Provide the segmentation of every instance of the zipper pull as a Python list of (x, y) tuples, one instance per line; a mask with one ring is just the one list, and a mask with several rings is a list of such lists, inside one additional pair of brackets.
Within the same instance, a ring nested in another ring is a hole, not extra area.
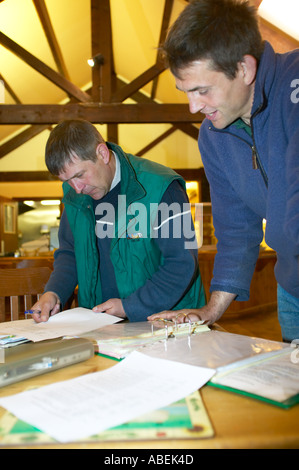
[(256, 150), (254, 146), (252, 146), (252, 166), (254, 170), (258, 169), (257, 158)]

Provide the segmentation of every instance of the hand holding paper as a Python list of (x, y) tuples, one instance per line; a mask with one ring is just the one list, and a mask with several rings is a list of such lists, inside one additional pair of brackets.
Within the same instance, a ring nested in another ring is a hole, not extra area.
[(0, 326), (0, 334), (8, 334), (26, 338), (34, 342), (66, 336), (77, 336), (89, 331), (95, 329), (121, 321), (121, 319), (104, 313), (96, 313), (91, 310), (79, 307), (74, 309), (67, 310), (53, 316), (45, 323), (44, 322), (36, 323), (34, 319), (24, 320), (2, 323)]
[(53, 292), (45, 292), (42, 296), (32, 307), (32, 311), (34, 311), (32, 318), (38, 323), (48, 321), (50, 315), (54, 316), (60, 312), (60, 300), (58, 296)]
[(92, 309), (95, 312), (105, 312), (105, 313), (119, 317), (123, 319), (127, 317), (126, 316), (121, 299), (116, 298), (112, 298), (103, 303), (96, 306)]

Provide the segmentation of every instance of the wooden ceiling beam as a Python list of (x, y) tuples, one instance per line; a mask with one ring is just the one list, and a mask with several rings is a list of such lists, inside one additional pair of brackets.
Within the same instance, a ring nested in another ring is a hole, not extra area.
[[(156, 60), (156, 63), (162, 62), (164, 60), (161, 56), (161, 47), (164, 43), (166, 38), (168, 29), (169, 27), (171, 15), (173, 7), (174, 0), (165, 0), (164, 10), (163, 15), (159, 41)], [(151, 98), (154, 99), (156, 95), (156, 92), (158, 84), (158, 76), (154, 78), (152, 86), (151, 94)]]
[(160, 143), (166, 138), (173, 134), (176, 130), (175, 126), (172, 126), (171, 128), (166, 131), (142, 149), (135, 154), (140, 157), (141, 157), (150, 150)]
[[(270, 42), (275, 51), (280, 53), (287, 52), (294, 49), (299, 47), (299, 42), (294, 38), (290, 36), (286, 33), (273, 25), (260, 16), (259, 19), (260, 32), (264, 40)], [(263, 0), (250, 0), (250, 3), (258, 10)]]
[(260, 29), (263, 39), (270, 42), (275, 51), (281, 53), (287, 52), (295, 49), (299, 47), (299, 41), (289, 35), (273, 25), (268, 22), (264, 19), (260, 17)]
[[(39, 134), (45, 130), (50, 128), (47, 124), (43, 125), (37, 125), (35, 124), (26, 129), (0, 146), (0, 159), (7, 155), (9, 153), (25, 143)], [(178, 129), (186, 134), (196, 140), (198, 139), (198, 133), (199, 129), (195, 126), (189, 123), (174, 124), (174, 130)], [(118, 130), (116, 125), (112, 124), (108, 125), (107, 140), (113, 142), (117, 143), (118, 139)], [(141, 93), (138, 92), (131, 96), (138, 103), (153, 103), (152, 99)], [(120, 79), (116, 80), (123, 86), (124, 82)], [(167, 134), (163, 137), (166, 138)]]
[(6, 156), (6, 155), (25, 143), (39, 134), (50, 127), (47, 125), (34, 125), (36, 126), (31, 126), (22, 131), (18, 134), (10, 139), (0, 146), (0, 159)]
[[(103, 103), (110, 103), (112, 94), (115, 90), (116, 86), (116, 77), (114, 69), (114, 59), (112, 33), (112, 25), (110, 4), (110, 0), (91, 0), (91, 48), (93, 57), (100, 56), (102, 60), (100, 62), (96, 61), (92, 71), (92, 97), (94, 102)], [(118, 143), (118, 125), (115, 123), (109, 123), (107, 126), (107, 140)]]
[[(60, 73), (69, 80), (69, 75), (67, 71), (59, 45), (56, 38), (44, 0), (33, 0), (37, 12), (54, 58), (55, 62)], [(15, 136), (10, 139), (0, 146), (0, 159), (6, 156), (6, 155), (50, 127), (47, 125), (35, 125), (25, 129)], [(15, 94), (9, 85), (1, 75), (0, 76), (4, 82), (7, 90), (16, 102), (20, 104), (21, 102)]]
[[(21, 132), (16, 136), (5, 142), (4, 144), (0, 145), (0, 158), (2, 158), (12, 151), (14, 150), (39, 134), (49, 127), (48, 125), (33, 125)], [(118, 132), (117, 125), (113, 124), (108, 124), (107, 129), (107, 141), (118, 143)], [(132, 99), (138, 103), (149, 103), (153, 102), (151, 98), (142, 93), (138, 91), (131, 96)], [(125, 86), (127, 84), (119, 78), (116, 78), (116, 84), (119, 89)], [(184, 127), (191, 130), (193, 126), (187, 123)], [(91, 88), (86, 92), (91, 94)], [(0, 74), (0, 78), (4, 79)], [(5, 83), (7, 88), (6, 81)]]
[[(93, 77), (98, 84), (101, 79), (101, 93), (94, 91), (93, 98), (97, 97), (99, 101), (103, 101), (102, 90), (107, 89), (111, 92), (113, 79), (115, 84), (121, 81), (115, 79), (113, 59), (111, 18), (110, 11), (110, 4), (109, 0), (92, 0), (91, 4), (92, 34), (92, 47), (93, 55), (101, 54), (107, 58), (99, 68), (93, 68)], [(150, 102), (154, 103), (151, 98), (143, 97), (145, 96), (138, 91), (151, 81), (156, 79), (166, 68), (157, 54), (157, 62), (146, 71), (130, 83), (118, 88), (113, 97), (113, 101), (117, 102), (121, 102), (130, 97), (134, 99), (138, 102)], [(33, 120), (33, 124), (30, 128), (26, 129), (18, 135), (0, 146), (0, 158), (49, 127), (48, 124), (35, 124), (36, 120), (39, 121), (38, 117)], [(44, 26), (44, 30), (50, 44), (53, 43), (51, 49), (54, 56), (55, 52), (54, 44), (56, 40), (54, 32), (43, 0), (33, 0), (40, 17), (41, 21)], [(197, 139), (198, 129), (187, 122), (181, 122), (181, 120), (187, 121), (186, 117), (180, 117), (178, 123), (147, 146), (151, 148), (161, 141), (176, 130), (179, 129), (191, 136)], [(164, 42), (168, 27), (173, 4), (173, 0), (165, 0), (165, 4), (160, 35), (159, 45)], [(119, 112), (117, 111), (118, 118), (116, 123), (114, 117), (108, 124), (108, 140), (113, 135), (113, 141), (116, 141), (118, 136), (117, 125), (119, 122)], [(126, 111), (123, 118), (124, 122), (134, 122), (136, 118), (131, 113), (132, 109), (130, 106), (130, 117)], [(146, 118), (151, 122), (164, 122), (164, 118), (161, 114), (161, 106), (159, 108), (159, 118)], [(105, 78), (103, 80), (103, 64), (107, 65)], [(28, 119), (21, 118), (20, 122), (28, 124)], [(106, 93), (106, 99), (109, 100), (109, 93)], [(148, 151), (145, 147), (141, 153)], [(99, 38), (99, 31), (103, 32)], [(2, 124), (5, 117), (2, 115)], [(155, 107), (155, 114), (158, 109)], [(48, 120), (44, 116), (43, 120)], [(153, 89), (156, 86), (154, 82)], [(62, 119), (67, 117), (63, 116)]]
[[(54, 181), (59, 181), (58, 177), (54, 176), (50, 172), (46, 171), (10, 171), (8, 172), (0, 172), (0, 183), (9, 183), (31, 182)], [(185, 180), (202, 180), (204, 177), (204, 170), (201, 166), (200, 168), (189, 168), (175, 169), (175, 171), (181, 175)]]
[(87, 102), (91, 100), (90, 96), (57, 72), (55, 71), (37, 58), (22, 47), (7, 36), (4, 33), (0, 32), (0, 42), (5, 48), (9, 50), (16, 55), (30, 66), (40, 73), (49, 80), (63, 90), (69, 95), (77, 99), (78, 101)]
[[(138, 103), (152, 103), (153, 101), (151, 98), (142, 92), (141, 91), (137, 91), (137, 92), (131, 94), (130, 97), (133, 100)], [(128, 86), (126, 85), (128, 84), (118, 77), (116, 77), (116, 92), (122, 89), (123, 87)]]
[(3, 76), (4, 75), (0, 74), (0, 80), (2, 80), (4, 84), (6, 91), (8, 92), (15, 102), (21, 104), (21, 101), (10, 86)]
[(164, 64), (155, 64), (149, 68), (135, 79), (123, 87), (116, 91), (112, 97), (111, 103), (118, 103), (122, 102), (131, 96), (138, 91), (162, 72), (167, 68)]
[(172, 125), (172, 127), (166, 131), (142, 149), (135, 154), (140, 157), (142, 156), (157, 145), (161, 143), (163, 140), (171, 135), (176, 131), (179, 130), (185, 133), (196, 140), (198, 139), (198, 135), (199, 129), (191, 124), (186, 123), (188, 124), (176, 124)]
[[(54, 59), (58, 69), (61, 74), (69, 80), (69, 76), (54, 32), (51, 22), (44, 0), (33, 0), (34, 5), (39, 16), (41, 23), (49, 44)], [(47, 129), (49, 129), (49, 125), (35, 125), (25, 129), (10, 139), (0, 146), (0, 159), (6, 156), (6, 155)], [(7, 90), (13, 98), (15, 102), (21, 104), (21, 102), (1, 75), (0, 76), (4, 82)]]
[[(7, 155), (9, 153), (38, 135), (42, 132), (47, 129), (51, 130), (52, 126), (46, 125), (33, 125), (23, 130), (15, 136), (6, 141), (4, 144), (0, 145), (0, 159)], [(70, 98), (69, 103), (74, 102), (74, 98)]]
[(33, 0), (33, 2), (37, 12), (45, 34), (55, 62), (58, 70), (60, 73), (62, 75), (69, 80), (71, 80), (67, 70), (60, 47), (55, 34), (49, 14), (44, 0)]
[(11, 171), (7, 172), (3, 171), (5, 172), (0, 172), (0, 183), (21, 182), (30, 182), (51, 181), (58, 181), (58, 178), (47, 171)]
[(101, 56), (102, 60), (101, 62), (95, 60), (95, 64), (92, 68), (92, 96), (94, 102), (105, 103), (110, 102), (112, 93), (114, 67), (114, 63), (112, 43), (112, 28), (111, 21), (110, 0), (91, 0), (91, 43), (92, 57)]
[(201, 113), (191, 114), (187, 104), (158, 104), (154, 103), (138, 104), (104, 104), (100, 105), (91, 103), (74, 103), (76, 104), (56, 105), (27, 105), (21, 105), (17, 104), (13, 105), (0, 105), (0, 124), (54, 124), (66, 119), (85, 119), (93, 123), (103, 124), (112, 123), (179, 123), (202, 122), (203, 116)]
[(176, 128), (190, 137), (196, 140), (198, 140), (199, 128), (189, 123), (182, 123), (180, 124), (176, 124), (175, 126)]

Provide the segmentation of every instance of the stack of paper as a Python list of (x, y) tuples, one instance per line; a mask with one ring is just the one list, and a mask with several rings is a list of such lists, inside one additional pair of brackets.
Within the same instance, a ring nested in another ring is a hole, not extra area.
[(26, 338), (18, 337), (14, 335), (0, 335), (0, 347), (2, 348), (6, 348), (13, 347), (28, 341)]
[[(214, 430), (199, 391), (196, 391), (185, 398), (162, 408), (142, 415), (128, 422), (80, 440), (90, 442), (104, 442), (117, 441), (126, 442), (130, 441), (151, 440), (190, 439), (200, 439), (214, 436)], [(22, 421), (7, 411), (0, 420), (0, 445), (18, 445), (30, 442), (31, 445), (50, 443), (56, 442), (53, 438), (29, 424)]]
[(151, 356), (198, 366), (214, 368), (216, 373), (208, 384), (213, 386), (248, 395), (282, 407), (287, 408), (299, 402), (299, 361), (295, 360), (294, 348), (286, 343), (217, 331), (210, 331), (203, 335), (191, 337), (191, 341), (187, 342), (181, 337), (174, 342), (167, 341), (166, 347), (160, 344), (149, 345), (143, 348), (142, 352)]
[(13, 335), (19, 339), (25, 339), (35, 342), (66, 336), (79, 336), (82, 334), (91, 330), (100, 328), (120, 321), (123, 319), (104, 313), (96, 313), (91, 310), (83, 308), (73, 308), (75, 309), (66, 310), (56, 315), (50, 317), (47, 322), (37, 323), (32, 319), (15, 321), (0, 323), (0, 335), (12, 336)]
[(16, 395), (0, 398), (0, 405), (7, 409), (20, 419), (31, 424), (61, 442), (68, 442), (84, 438), (129, 421), (149, 412), (159, 409), (183, 398), (202, 387), (214, 374), (213, 370), (151, 358), (140, 353), (134, 352), (126, 358), (105, 371), (86, 374), (74, 379), (45, 386), (39, 389), (30, 390)]
[(217, 387), (245, 394), (268, 402), (286, 408), (299, 403), (299, 364), (291, 360), (294, 351), (291, 347), (282, 350), (255, 357), (245, 361), (239, 361), (227, 367), (221, 368), (211, 380), (211, 384)]

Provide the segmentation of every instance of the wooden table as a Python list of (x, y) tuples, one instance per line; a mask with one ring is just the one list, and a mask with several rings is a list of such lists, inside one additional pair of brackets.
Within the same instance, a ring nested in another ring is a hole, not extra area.
[[(201, 388), (201, 394), (215, 432), (214, 437), (205, 439), (173, 440), (153, 440), (149, 441), (80, 443), (63, 444), (23, 445), (17, 448), (67, 448), (121, 449), (156, 449), (183, 450), (189, 449), (250, 448), (299, 448), (299, 404), (287, 410), (235, 394), (208, 386)], [(77, 376), (106, 369), (116, 364), (113, 360), (99, 356), (95, 356), (87, 361), (50, 373), (43, 375), (0, 389), (0, 396), (6, 396), (24, 391), (31, 386), (41, 386), (58, 381), (70, 379)], [(7, 411), (0, 407), (0, 418)], [(0, 446), (1, 450), (9, 446)]]

